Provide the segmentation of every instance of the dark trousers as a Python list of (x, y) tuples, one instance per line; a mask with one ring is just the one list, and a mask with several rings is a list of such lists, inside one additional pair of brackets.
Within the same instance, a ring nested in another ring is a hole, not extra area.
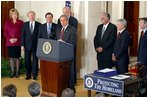
[(128, 65), (123, 65), (119, 66), (121, 65), (117, 65), (115, 66), (118, 74), (123, 74), (128, 72)]
[(123, 74), (128, 72), (128, 63), (123, 62), (125, 63), (116, 61), (115, 63), (114, 61), (114, 64), (118, 74)]
[(69, 84), (69, 88), (74, 89), (75, 87), (75, 75), (74, 71), (75, 73), (74, 68), (74, 60), (72, 60), (70, 67), (70, 71)]
[(72, 63), (74, 67), (74, 81), (76, 85), (77, 82), (77, 77), (76, 64), (76, 45), (74, 48), (74, 59)]
[(109, 61), (97, 60), (98, 64), (98, 70), (108, 68), (112, 68), (113, 66), (113, 62), (111, 61)]
[(70, 75), (69, 86), (70, 88), (75, 90), (75, 87), (77, 80), (76, 67), (76, 45), (74, 48), (74, 57), (71, 63), (70, 68)]
[[(31, 72), (33, 76), (33, 78), (36, 78), (38, 74), (38, 59), (36, 55), (36, 52), (34, 51), (25, 51), (25, 60), (26, 72), (26, 76), (31, 77)], [(31, 61), (31, 54), (33, 58), (32, 64)]]

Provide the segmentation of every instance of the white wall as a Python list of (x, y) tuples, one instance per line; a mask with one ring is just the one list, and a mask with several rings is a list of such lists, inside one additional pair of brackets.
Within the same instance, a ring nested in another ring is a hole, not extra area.
[(147, 17), (147, 1), (140, 1), (140, 4), (139, 9), (140, 7), (139, 13), (139, 17)]
[(111, 22), (115, 24), (118, 23), (115, 21), (118, 21), (116, 20), (124, 17), (124, 1), (112, 1), (112, 5), (111, 8), (112, 6), (111, 10), (112, 9), (110, 13), (111, 15)]
[(78, 34), (77, 32), (78, 36), (77, 49), (77, 77), (81, 77), (82, 78), (85, 73), (83, 73), (87, 70), (84, 69), (86, 65), (84, 64), (85, 60), (85, 56), (84, 58), (85, 55), (84, 52), (85, 50), (84, 45), (86, 44), (84, 40), (85, 38), (84, 34), (85, 35), (87, 31), (87, 17), (84, 16), (87, 16), (87, 5), (86, 7), (87, 3), (86, 5), (87, 2), (82, 2), (84, 1), (78, 2), (80, 1), (74, 1), (72, 4), (74, 5), (73, 9), (73, 13), (76, 18), (77, 18), (79, 22), (78, 29)]
[(85, 75), (83, 74), (93, 73), (95, 69), (96, 71), (97, 69), (97, 64), (96, 53), (94, 47), (93, 40), (96, 33), (97, 26), (100, 24), (100, 20), (99, 17), (101, 13), (105, 11), (105, 2), (101, 1), (89, 1), (87, 5), (88, 5), (88, 18), (87, 25), (88, 23), (87, 30), (88, 28), (87, 33), (86, 31), (84, 35), (83, 33), (83, 40), (85, 43), (84, 47), (83, 45), (84, 57), (83, 55), (82, 60), (85, 60), (82, 63), (83, 69), (81, 69), (83, 73), (81, 74)]
[(62, 9), (65, 5), (65, 2), (63, 1), (43, 1), (45, 2), (41, 1), (15, 1), (15, 8), (19, 10), (20, 15), (20, 19), (24, 20), (25, 21), (29, 20), (27, 18), (27, 12), (31, 10), (35, 11), (36, 15), (36, 20), (42, 23), (46, 22), (45, 18), (45, 14), (48, 12), (49, 12), (53, 13), (54, 17), (53, 18), (53, 22), (57, 23), (57, 19), (59, 18), (62, 13)]

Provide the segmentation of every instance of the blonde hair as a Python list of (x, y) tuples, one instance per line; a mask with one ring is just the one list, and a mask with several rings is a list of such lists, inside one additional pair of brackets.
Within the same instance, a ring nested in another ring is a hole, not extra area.
[(19, 19), (19, 13), (17, 9), (12, 8), (9, 12), (9, 18), (12, 19), (12, 14), (16, 14), (18, 17)]

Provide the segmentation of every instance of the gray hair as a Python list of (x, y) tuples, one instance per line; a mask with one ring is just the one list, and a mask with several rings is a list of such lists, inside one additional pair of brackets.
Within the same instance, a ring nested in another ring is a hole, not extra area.
[(63, 7), (63, 9), (67, 9), (67, 10), (71, 11), (71, 8), (67, 6)]
[(65, 97), (75, 97), (75, 95), (74, 90), (70, 89), (71, 88), (67, 88), (62, 91), (62, 95), (60, 96)]
[(33, 13), (35, 15), (37, 14), (35, 12), (31, 10), (31, 12), (30, 10), (27, 14), (27, 16), (31, 13)]
[(60, 18), (60, 20), (62, 16), (63, 17), (68, 21), (69, 21), (68, 17), (65, 15), (61, 15)]
[(16, 97), (17, 89), (15, 85), (14, 84), (10, 84), (8, 85), (3, 88), (3, 92), (2, 95), (5, 96), (12, 97)]
[(40, 87), (39, 83), (35, 82), (32, 82), (28, 87), (28, 91), (32, 97), (39, 96), (40, 94)]
[(105, 94), (101, 93), (99, 93), (94, 96), (95, 97), (105, 97)]
[(124, 19), (119, 19), (116, 21), (122, 23), (125, 28), (127, 27), (127, 21)]
[(106, 12), (104, 12), (100, 14), (105, 15), (110, 21), (110, 14)]

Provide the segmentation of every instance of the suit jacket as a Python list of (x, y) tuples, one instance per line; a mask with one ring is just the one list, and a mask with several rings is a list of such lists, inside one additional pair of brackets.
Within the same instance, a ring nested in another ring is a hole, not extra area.
[(117, 60), (117, 66), (123, 66), (127, 68), (128, 68), (129, 60), (128, 49), (130, 42), (130, 37), (129, 33), (125, 28), (124, 32), (123, 30), (119, 37), (117, 37), (114, 45), (113, 53), (115, 56)]
[[(63, 40), (68, 43), (73, 44), (75, 46), (77, 42), (77, 38), (76, 29), (69, 25), (68, 25), (65, 31), (64, 30)], [(61, 31), (62, 28), (58, 28), (56, 31), (56, 38), (57, 40), (60, 39), (60, 35)]]
[(146, 30), (143, 37), (140, 37), (139, 45), (138, 50), (138, 57), (137, 61), (145, 64), (146, 66), (147, 64), (147, 30)]
[[(11, 21), (13, 20), (8, 20), (10, 19), (6, 20), (4, 30), (4, 34), (6, 38), (6, 46), (20, 46), (21, 44), (21, 30), (23, 26), (23, 21), (21, 20), (17, 20), (17, 22), (15, 24)], [(11, 43), (10, 40), (12, 38), (17, 38), (17, 41), (15, 43)]]
[(51, 32), (48, 36), (47, 29), (47, 23), (46, 23), (42, 25), (41, 25), (39, 29), (39, 32), (38, 37), (40, 38), (51, 39), (55, 39), (56, 36), (55, 31), (57, 27), (57, 24), (53, 23), (52, 22)]
[[(97, 58), (99, 62), (102, 62), (100, 65), (108, 67), (107, 66), (112, 66), (112, 55), (113, 47), (116, 37), (117, 29), (115, 25), (111, 23), (109, 23), (106, 29), (102, 38), (101, 40), (101, 36), (102, 32), (103, 25), (104, 24), (102, 24), (97, 27), (96, 34), (94, 38), (94, 43), (95, 51), (98, 47), (102, 47), (103, 48), (103, 52), (99, 53), (98, 51), (97, 54)], [(108, 64), (106, 63), (109, 62)], [(109, 64), (110, 62), (110, 65)]]
[(30, 51), (32, 49), (34, 51), (36, 51), (37, 47), (38, 37), (39, 26), (40, 28), (41, 23), (40, 23), (36, 21), (35, 20), (35, 25), (34, 30), (32, 35), (29, 27), (29, 21), (28, 21), (24, 23), (22, 30), (21, 41), (21, 45), (25, 47), (25, 50)]
[[(73, 27), (77, 30), (78, 28), (78, 20), (74, 17), (70, 16), (69, 19), (69, 25), (71, 25)], [(58, 23), (59, 27), (62, 27), (60, 21), (60, 19), (58, 19)]]

